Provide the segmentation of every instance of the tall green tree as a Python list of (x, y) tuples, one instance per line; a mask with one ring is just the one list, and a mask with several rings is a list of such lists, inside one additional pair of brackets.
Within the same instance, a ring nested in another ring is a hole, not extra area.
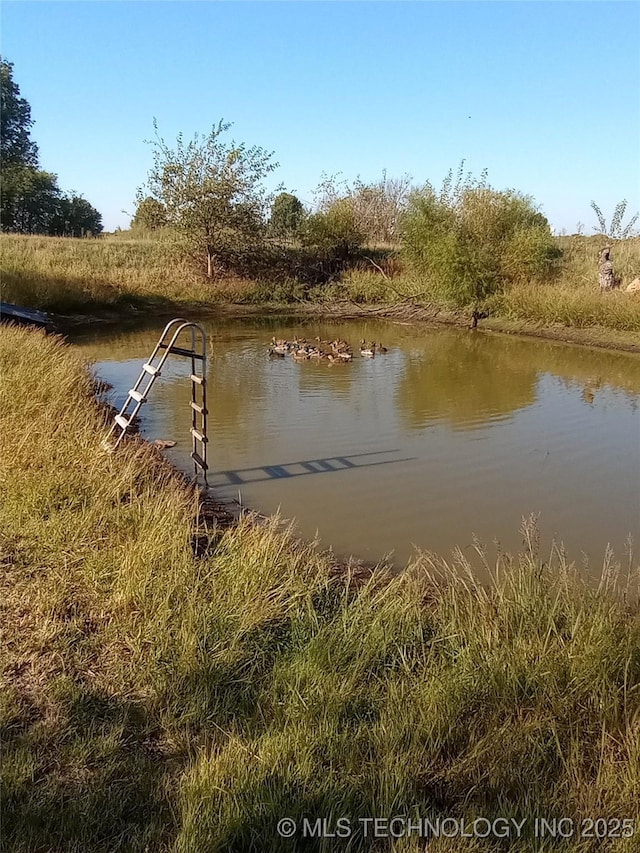
[(24, 193), (19, 210), (21, 219), (19, 227), (20, 232), (29, 234), (42, 233), (48, 234), (51, 230), (51, 225), (57, 211), (61, 194), (57, 181), (57, 175), (41, 170), (28, 170)]
[(13, 79), (13, 64), (0, 57), (0, 99), (1, 103), (0, 170), (0, 225), (2, 230), (28, 234), (58, 234), (62, 236), (83, 236), (89, 231), (96, 234), (102, 231), (101, 214), (78, 194), (64, 195), (57, 183), (57, 175), (39, 168), (37, 147), (30, 137), (32, 124), (30, 104), (20, 96), (19, 88)]
[(13, 79), (13, 64), (0, 57), (0, 167), (3, 171), (6, 167), (19, 166), (27, 166), (36, 167), (38, 160), (38, 150), (36, 145), (30, 138), (30, 130), (33, 125), (30, 106), (26, 100), (20, 97), (20, 91)]
[(31, 116), (30, 106), (26, 100), (20, 97), (20, 91), (13, 79), (13, 64), (0, 57), (0, 223), (3, 230), (19, 230), (20, 224), (29, 219), (24, 203), (30, 187), (34, 185), (33, 174), (37, 166), (38, 155), (37, 146), (30, 140), (30, 130), (33, 124)]
[(61, 196), (61, 192), (57, 183), (57, 175), (28, 166), (11, 166), (4, 171), (2, 179), (2, 221), (3, 229), (19, 233), (32, 234), (49, 234), (54, 220), (58, 212)]
[(305, 211), (302, 203), (295, 195), (285, 192), (281, 192), (274, 200), (271, 210), (271, 214), (269, 224), (269, 229), (274, 236), (284, 238), (291, 238), (297, 233), (305, 217)]
[(192, 141), (185, 143), (181, 134), (177, 137), (176, 146), (171, 149), (159, 135), (155, 121), (156, 138), (150, 142), (154, 148), (154, 161), (147, 180), (146, 189), (140, 188), (137, 195), (139, 204), (149, 196), (165, 206), (168, 223), (178, 229), (192, 249), (206, 260), (207, 276), (212, 277), (217, 266), (226, 266), (234, 256), (254, 247), (261, 242), (265, 232), (265, 214), (271, 199), (261, 181), (279, 165), (271, 160), (274, 155), (257, 146), (250, 147), (233, 141), (226, 143), (222, 138), (232, 124), (221, 121), (205, 136), (196, 135)]
[(89, 233), (96, 235), (103, 231), (102, 217), (99, 211), (84, 198), (77, 195), (73, 195), (67, 200), (70, 208), (70, 224), (72, 231), (72, 236), (85, 236)]
[(50, 223), (49, 233), (58, 236), (84, 237), (88, 234), (96, 235), (102, 232), (103, 228), (101, 214), (86, 199), (76, 194), (62, 196), (59, 201), (56, 212)]
[(101, 214), (88, 201), (77, 194), (64, 195), (58, 185), (56, 175), (39, 169), (13, 166), (8, 168), (3, 175), (3, 230), (26, 234), (42, 234), (56, 236), (84, 237), (89, 232), (96, 235), (103, 231)]

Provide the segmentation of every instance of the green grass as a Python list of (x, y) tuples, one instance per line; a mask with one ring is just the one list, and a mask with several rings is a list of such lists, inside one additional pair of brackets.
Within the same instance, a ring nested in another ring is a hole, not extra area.
[[(209, 554), (193, 556), (198, 498), (150, 447), (133, 440), (112, 455), (101, 449), (106, 414), (92, 401), (92, 383), (78, 355), (59, 340), (8, 326), (0, 337), (0, 526), (3, 642), (1, 650), (2, 849), (9, 851), (272, 851), (348, 849), (337, 839), (284, 841), (275, 832), (278, 818), (351, 818), (405, 814), (427, 817), (596, 817), (640, 819), (640, 613), (632, 601), (638, 567), (621, 572), (608, 560), (600, 590), (585, 587), (560, 555), (538, 557), (534, 531), (525, 526), (523, 554), (492, 567), (494, 587), (485, 590), (473, 580), (461, 556), (456, 566), (424, 554), (399, 577), (358, 582), (349, 573), (337, 575), (325, 558), (272, 521), (260, 525), (246, 519), (222, 535), (212, 532)], [(519, 841), (440, 839), (429, 851), (560, 850), (629, 852), (637, 850), (637, 838), (623, 841), (578, 840), (541, 846), (529, 838)], [(358, 836), (351, 839), (350, 851), (425, 849), (416, 838), (377, 844)]]

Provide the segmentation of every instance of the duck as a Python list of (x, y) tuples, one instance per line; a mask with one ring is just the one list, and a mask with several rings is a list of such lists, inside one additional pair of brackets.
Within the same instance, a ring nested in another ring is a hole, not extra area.
[(487, 312), (481, 311), (474, 309), (472, 316), (472, 321), (468, 328), (472, 329), (476, 329), (478, 325), (478, 321), (481, 319), (485, 319), (489, 316)]
[(291, 354), (294, 360), (305, 360), (310, 358), (311, 353), (307, 347), (300, 346), (294, 349)]
[(365, 357), (371, 358), (375, 356), (375, 349), (376, 347), (375, 342), (366, 343), (364, 339), (360, 341), (360, 356)]
[(284, 339), (276, 339), (274, 335), (271, 342), (270, 351), (277, 354), (285, 354), (290, 351), (291, 347), (290, 343)]
[(315, 340), (320, 347), (332, 347), (333, 343), (334, 342), (327, 341), (320, 338), (322, 337), (318, 336), (314, 338), (316, 339)]
[(388, 348), (382, 345), (382, 343), (378, 343), (376, 346), (376, 351), (380, 353), (386, 353), (388, 352)]
[(326, 355), (329, 362), (332, 364), (346, 363), (351, 361), (353, 357), (352, 353), (336, 353), (332, 352)]

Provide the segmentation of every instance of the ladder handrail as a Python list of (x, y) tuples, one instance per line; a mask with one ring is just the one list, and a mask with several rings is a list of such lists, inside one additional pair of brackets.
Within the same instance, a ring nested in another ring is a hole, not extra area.
[[(154, 368), (154, 372), (143, 394), (143, 398), (151, 387), (156, 377), (160, 375), (162, 367), (171, 351), (171, 348), (185, 327), (197, 325), (182, 318), (175, 318), (166, 325), (146, 364)], [(175, 331), (171, 339), (170, 343), (166, 346), (158, 364), (154, 367), (152, 362), (157, 355), (163, 343), (170, 328), (177, 323), (181, 323), (180, 327)], [(132, 390), (137, 391), (139, 386), (144, 378), (147, 371), (143, 368)], [(122, 417), (129, 403), (130, 397), (128, 397), (118, 414)], [(129, 419), (130, 420), (136, 415), (144, 399), (136, 406)], [(195, 349), (195, 336), (192, 330), (192, 349)], [(107, 437), (111, 436), (117, 424), (113, 425)], [(122, 434), (116, 442), (116, 447), (122, 437)], [(203, 354), (206, 356), (206, 350)], [(203, 337), (204, 333), (201, 329)]]
[[(106, 444), (118, 426), (122, 431), (116, 440), (114, 449), (119, 445), (133, 419), (137, 414), (155, 381), (161, 374), (161, 370), (168, 357), (172, 353), (191, 359), (191, 414), (192, 458), (197, 479), (199, 467), (202, 471), (204, 482), (207, 487), (207, 416), (206, 385), (206, 360), (207, 348), (206, 333), (200, 324), (181, 318), (174, 318), (165, 327), (148, 360), (144, 365), (138, 378), (117, 415), (105, 439)], [(186, 328), (190, 328), (191, 336), (191, 350), (182, 352), (174, 351), (174, 346), (179, 337)], [(126, 410), (134, 399), (136, 404), (131, 412), (125, 417)], [(150, 376), (144, 390), (139, 391), (145, 376)], [(198, 401), (196, 385), (201, 386), (201, 405)], [(162, 347), (163, 351), (157, 365), (152, 364)], [(174, 330), (168, 343), (167, 339), (169, 332), (176, 324), (180, 324)], [(197, 360), (202, 367), (199, 375), (196, 364)], [(201, 352), (197, 353), (197, 343), (201, 344)], [(198, 413), (201, 417), (201, 426), (197, 422)], [(197, 442), (201, 443), (201, 448), (197, 447)]]
[[(163, 332), (161, 337), (156, 345), (152, 354), (148, 362), (150, 364), (156, 356), (161, 347), (165, 342), (165, 337), (169, 329), (174, 323), (179, 322), (182, 324), (174, 333), (169, 344), (165, 345), (163, 354), (158, 365), (158, 372), (164, 363), (170, 352), (171, 347), (173, 346), (183, 329), (187, 327), (192, 327), (192, 349), (195, 349), (195, 336), (194, 327), (198, 324), (179, 318), (168, 323)], [(205, 332), (201, 330), (203, 336), (206, 341)]]

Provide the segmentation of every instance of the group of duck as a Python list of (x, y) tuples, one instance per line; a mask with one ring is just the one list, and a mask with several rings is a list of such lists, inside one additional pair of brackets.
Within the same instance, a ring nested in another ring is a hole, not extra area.
[[(293, 342), (273, 337), (268, 351), (271, 358), (283, 358), (289, 354), (294, 360), (299, 361), (312, 359), (325, 360), (330, 363), (345, 363), (353, 360), (353, 353), (351, 347), (347, 341), (339, 338), (332, 341), (326, 341), (317, 336), (313, 343), (294, 337)], [(377, 354), (387, 353), (387, 348), (380, 343), (361, 341), (359, 351), (361, 357), (372, 358)]]

